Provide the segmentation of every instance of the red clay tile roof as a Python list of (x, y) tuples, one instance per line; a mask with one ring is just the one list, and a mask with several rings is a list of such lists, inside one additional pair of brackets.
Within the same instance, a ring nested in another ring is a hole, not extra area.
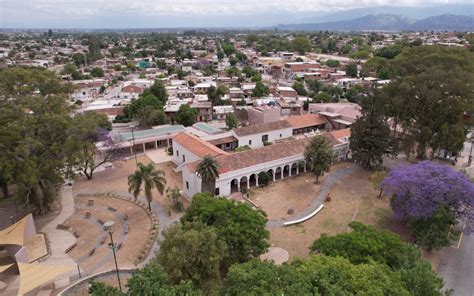
[(295, 116), (291, 116), (286, 119), (294, 129), (296, 129), (315, 126), (327, 123), (327, 121), (325, 117), (319, 114), (306, 114), (308, 115)]
[(332, 131), (328, 134), (330, 134), (338, 141), (346, 137), (349, 138), (351, 135), (351, 129), (349, 128), (345, 128), (347, 129), (337, 130)]
[[(216, 157), (220, 167), (218, 172), (221, 174), (269, 162), (289, 157), (303, 154), (306, 147), (314, 137), (308, 137), (308, 138), (286, 141), (255, 149), (242, 152), (224, 155)], [(187, 165), (190, 172), (195, 172), (197, 166), (200, 161), (196, 161)], [(332, 136), (327, 133), (318, 136), (323, 136), (330, 140), (332, 145), (339, 144)]]
[(143, 92), (143, 89), (141, 87), (134, 85), (128, 85), (122, 88), (122, 92), (133, 93), (137, 93), (139, 94)]
[(227, 155), (228, 153), (205, 141), (193, 135), (185, 133), (186, 132), (182, 132), (173, 137), (173, 142), (177, 143), (185, 148), (198, 157), (203, 157), (209, 155), (215, 157), (222, 155)]
[(238, 136), (244, 136), (263, 133), (276, 130), (288, 128), (292, 128), (288, 121), (284, 120), (281, 121), (277, 121), (268, 123), (251, 125), (239, 128), (234, 129), (234, 131), (237, 135)]

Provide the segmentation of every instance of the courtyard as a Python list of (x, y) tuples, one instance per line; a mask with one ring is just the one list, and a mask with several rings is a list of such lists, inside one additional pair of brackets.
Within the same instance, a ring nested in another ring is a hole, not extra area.
[[(378, 191), (374, 189), (371, 179), (371, 173), (359, 167), (355, 167), (355, 171), (335, 182), (329, 191), (330, 200), (324, 201), (324, 208), (314, 217), (304, 222), (291, 226), (272, 226), (272, 221), (289, 220), (293, 216), (297, 216), (308, 208), (320, 189), (326, 178), (330, 175), (347, 168), (348, 164), (343, 162), (332, 166), (330, 172), (320, 178), (319, 184), (315, 184), (315, 175), (308, 173), (271, 183), (269, 186), (251, 190), (250, 199), (258, 205), (267, 215), (269, 220), (270, 244), (286, 249), (290, 255), (290, 260), (296, 258), (304, 258), (309, 256), (309, 246), (324, 233), (331, 235), (348, 231), (348, 224), (352, 221), (359, 221), (383, 229), (389, 229), (398, 233), (408, 239), (403, 226), (393, 218), (388, 197), (378, 198)], [(288, 215), (290, 208), (293, 213)]]

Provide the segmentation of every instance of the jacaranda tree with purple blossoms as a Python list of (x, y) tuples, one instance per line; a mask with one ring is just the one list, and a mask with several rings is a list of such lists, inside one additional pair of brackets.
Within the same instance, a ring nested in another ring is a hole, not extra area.
[(456, 219), (466, 219), (469, 231), (474, 229), (474, 184), (463, 174), (454, 170), (447, 166), (438, 164), (428, 161), (424, 161), (414, 165), (394, 168), (384, 180), (381, 186), (384, 192), (391, 196), (391, 206), (397, 218), (407, 223), (418, 242), (422, 242), (421, 246), (429, 250), (438, 248), (450, 242), (444, 238), (449, 234), (443, 229), (449, 229), (449, 225)]

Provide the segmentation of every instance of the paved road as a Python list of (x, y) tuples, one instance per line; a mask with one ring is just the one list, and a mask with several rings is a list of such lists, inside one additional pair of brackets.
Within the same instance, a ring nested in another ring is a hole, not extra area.
[(440, 276), (444, 279), (445, 287), (449, 289), (454, 289), (454, 296), (474, 296), (474, 234), (467, 235), (465, 231), (458, 248), (455, 243), (455, 247), (446, 247), (443, 251), (442, 257), (437, 271)]
[(267, 221), (267, 227), (278, 227), (282, 226), (286, 222), (297, 220), (307, 216), (311, 213), (315, 211), (321, 204), (323, 204), (327, 195), (336, 182), (346, 177), (355, 171), (359, 167), (352, 163), (347, 163), (345, 167), (330, 173), (321, 185), (320, 189), (314, 199), (312, 200), (310, 205), (302, 212), (298, 214), (292, 216), (286, 219), (272, 220)]

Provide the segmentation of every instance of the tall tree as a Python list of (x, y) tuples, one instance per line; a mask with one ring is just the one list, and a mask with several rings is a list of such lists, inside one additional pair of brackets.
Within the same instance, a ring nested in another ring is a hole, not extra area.
[(382, 99), (378, 95), (370, 94), (361, 98), (361, 110), (362, 116), (358, 118), (351, 128), (350, 148), (352, 152), (353, 159), (367, 169), (371, 169), (378, 168), (382, 165), (384, 156), (396, 156), (397, 152), (396, 146), (396, 142), (392, 135), (390, 128), (387, 122), (387, 118), (384, 114), (385, 109), (385, 105)]
[(57, 197), (65, 178), (73, 177), (72, 171), (67, 168), (68, 151), (65, 146), (70, 136), (68, 130), (71, 124), (71, 119), (69, 115), (68, 94), (70, 87), (64, 84), (51, 72), (36, 68), (10, 68), (0, 70), (0, 165), (1, 184), (4, 192), (9, 196), (8, 185), (15, 185), (15, 198), (25, 206), (31, 206), (36, 214), (43, 214), (49, 211), (52, 203)]
[(417, 157), (425, 160), (427, 150), (431, 150), (432, 158), (440, 148), (452, 153), (456, 153), (462, 148), (465, 137), (465, 130), (473, 124), (471, 115), (470, 123), (465, 114), (474, 114), (474, 94), (472, 90), (474, 83), (474, 54), (466, 49), (452, 48), (446, 48), (438, 46), (418, 46), (406, 50), (391, 61), (391, 70), (397, 77), (383, 89), (389, 103), (387, 115), (394, 118), (394, 124), (399, 124), (403, 132), (410, 136), (405, 138), (414, 140), (417, 148)]
[(212, 156), (206, 155), (199, 163), (197, 167), (196, 171), (202, 181), (201, 192), (209, 193), (212, 197), (215, 193), (215, 182), (219, 177), (219, 164)]
[[(84, 115), (79, 114), (74, 117), (69, 131), (75, 137), (71, 137), (67, 143), (66, 147), (70, 152), (68, 161), (70, 165), (74, 170), (78, 170), (90, 180), (93, 176), (94, 171), (100, 166), (107, 162), (109, 162), (119, 158), (123, 155), (112, 139), (108, 130), (111, 126), (106, 115), (98, 115), (94, 113), (88, 113)], [(95, 145), (100, 144), (103, 149), (99, 150)]]
[(403, 285), (412, 295), (442, 295), (443, 282), (433, 271), (429, 262), (422, 260), (420, 251), (413, 245), (405, 242), (400, 236), (385, 230), (378, 230), (371, 226), (365, 225), (359, 222), (351, 222), (349, 225), (352, 230), (351, 232), (338, 234), (334, 236), (322, 235), (319, 239), (315, 241), (311, 247), (312, 252), (334, 257), (340, 257), (348, 259), (352, 264), (369, 264), (375, 262), (389, 267), (392, 271), (400, 274)]
[(305, 161), (310, 164), (311, 170), (316, 176), (316, 183), (318, 183), (319, 178), (330, 166), (333, 160), (333, 151), (332, 146), (330, 142), (326, 137), (322, 136), (315, 136), (311, 141), (306, 147), (304, 153)]
[(233, 113), (228, 113), (226, 116), (225, 122), (228, 129), (233, 129), (237, 127), (239, 123), (237, 118), (235, 114)]
[(233, 263), (244, 262), (257, 257), (265, 252), (269, 245), (267, 241), (269, 237), (269, 233), (266, 229), (266, 225), (267, 219), (264, 212), (254, 210), (249, 205), (222, 198), (214, 198), (206, 194), (201, 193), (194, 196), (191, 204), (181, 219), (183, 223), (194, 221), (200, 221), (215, 228), (219, 237), (225, 241), (228, 247), (228, 253), (222, 263), (224, 271)]
[(152, 189), (156, 188), (160, 194), (163, 194), (166, 182), (165, 174), (162, 170), (157, 170), (152, 163), (145, 165), (139, 162), (137, 171), (133, 174), (128, 177), (128, 191), (133, 194), (136, 200), (142, 188), (143, 184), (143, 189), (148, 202), (148, 207), (151, 212), (151, 203), (153, 199), (152, 193)]
[(189, 126), (193, 125), (196, 121), (197, 111), (187, 104), (184, 104), (179, 107), (177, 114), (176, 112), (176, 122), (185, 126)]
[(296, 36), (298, 37), (294, 37), (291, 42), (291, 45), (294, 51), (297, 51), (299, 54), (304, 55), (306, 52), (311, 51), (312, 46), (311, 44), (311, 40), (308, 38), (304, 36)]
[(220, 278), (220, 267), (221, 261), (227, 253), (227, 249), (226, 245), (217, 234), (214, 228), (207, 226), (201, 222), (191, 222), (183, 224), (179, 223), (165, 230), (164, 234), (164, 239), (162, 243), (158, 254), (157, 259), (169, 276), (172, 283), (177, 284), (183, 281), (191, 281), (197, 287), (201, 287), (206, 290), (211, 290), (216, 283)]

